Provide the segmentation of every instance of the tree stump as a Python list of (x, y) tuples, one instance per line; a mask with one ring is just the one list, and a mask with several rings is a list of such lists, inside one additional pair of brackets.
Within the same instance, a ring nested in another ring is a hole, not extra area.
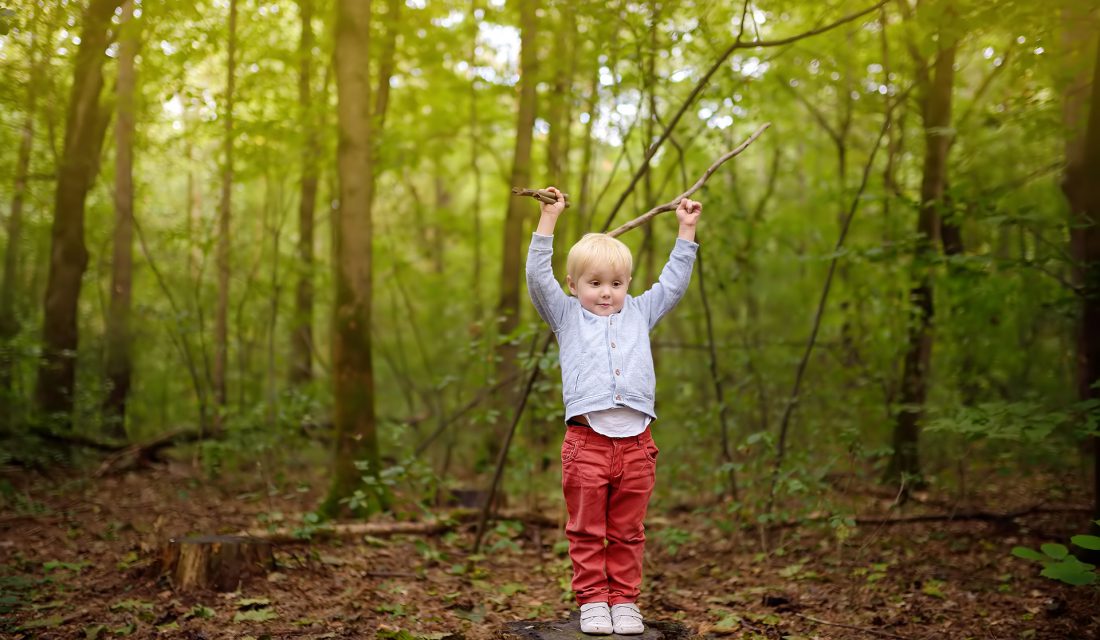
[(162, 548), (160, 571), (170, 574), (173, 585), (177, 590), (210, 589), (221, 591), (235, 591), (242, 580), (251, 575), (262, 575), (275, 566), (271, 543), (242, 536), (208, 535), (190, 537), (178, 540), (171, 540)]
[[(503, 640), (591, 640), (597, 637), (585, 634), (580, 631), (578, 611), (574, 611), (570, 619), (557, 621), (523, 621), (504, 623), (500, 636)], [(599, 638), (626, 640), (686, 640), (694, 637), (689, 629), (681, 624), (673, 622), (645, 620), (646, 629), (642, 635), (624, 636), (615, 634), (608, 636), (599, 636)]]

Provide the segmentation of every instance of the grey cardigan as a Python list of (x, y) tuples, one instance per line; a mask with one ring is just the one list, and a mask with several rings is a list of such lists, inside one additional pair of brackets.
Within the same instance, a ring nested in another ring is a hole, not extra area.
[(699, 244), (678, 238), (657, 283), (639, 297), (626, 296), (621, 312), (606, 317), (598, 316), (584, 309), (576, 298), (565, 294), (554, 276), (551, 264), (553, 237), (534, 233), (530, 244), (526, 267), (528, 290), (535, 308), (555, 333), (558, 341), (566, 419), (589, 412), (618, 407), (630, 407), (654, 418), (655, 378), (648, 332), (683, 298), (689, 284)]

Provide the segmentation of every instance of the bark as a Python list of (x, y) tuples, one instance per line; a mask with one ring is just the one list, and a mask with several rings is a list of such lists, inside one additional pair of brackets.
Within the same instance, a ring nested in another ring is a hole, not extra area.
[[(568, 145), (569, 131), (569, 123), (566, 117), (566, 103), (571, 100), (570, 90), (572, 81), (568, 66), (571, 35), (566, 28), (567, 13), (571, 11), (571, 3), (563, 3), (558, 12), (560, 23), (552, 42), (552, 68), (551, 89), (547, 97), (546, 118), (550, 128), (547, 138), (547, 184), (556, 186), (563, 191), (570, 191), (564, 182), (566, 161), (565, 150)], [(566, 233), (557, 233), (554, 238), (552, 260), (554, 272), (561, 274), (570, 239)]]
[[(1066, 19), (1069, 27), (1066, 39), (1084, 43), (1089, 42), (1096, 51), (1091, 77), (1091, 90), (1087, 90), (1089, 77), (1083, 73), (1074, 80), (1067, 89), (1063, 117), (1069, 136), (1066, 143), (1067, 166), (1062, 186), (1070, 207), (1071, 225), (1071, 254), (1078, 267), (1075, 279), (1079, 288), (1081, 305), (1076, 335), (1076, 381), (1078, 398), (1083, 401), (1100, 400), (1100, 45), (1088, 32), (1074, 26), (1083, 21)], [(1088, 438), (1093, 458), (1093, 520), (1100, 519), (1100, 439), (1094, 435)], [(1093, 532), (1100, 532), (1100, 527), (1093, 524)], [(1082, 45), (1075, 50), (1088, 51)]]
[[(482, 266), (483, 238), (480, 195), (482, 190), (480, 125), (478, 115), (478, 76), (471, 71), (469, 89), (470, 165), (469, 169), (473, 177), (474, 189), (470, 215), (473, 227), (474, 259), (472, 288), (474, 295), (474, 305), (471, 316), (472, 326), (476, 326), (483, 318)], [(470, 20), (471, 37), (469, 56), (469, 63), (471, 68), (476, 66), (479, 26), (478, 20)], [(471, 15), (476, 15), (479, 8), (479, 0), (473, 0), (471, 4)]]
[[(517, 368), (518, 346), (502, 339), (518, 328), (521, 270), (521, 258), (523, 222), (529, 211), (529, 204), (521, 198), (509, 198), (503, 232), (503, 252), (501, 265), (499, 302), (497, 315), (501, 318), (498, 330), (502, 343), (499, 349), (500, 355), (496, 378), (501, 379), (512, 377)], [(536, 33), (536, 14), (537, 0), (519, 0), (521, 42), (518, 114), (511, 180), (511, 186), (524, 187), (530, 183), (530, 165), (532, 145), (532, 133), (536, 112), (537, 56)], [(495, 457), (507, 427), (502, 418), (487, 438), (489, 457)], [(511, 402), (513, 394), (504, 393), (502, 408)]]
[(301, 19), (301, 32), (299, 48), (299, 105), (302, 131), (305, 137), (301, 160), (302, 170), (298, 221), (299, 225), (298, 254), (299, 259), (294, 321), (291, 342), (290, 382), (292, 386), (304, 385), (312, 380), (312, 344), (314, 241), (314, 219), (318, 188), (318, 162), (321, 152), (317, 118), (311, 96), (313, 33), (312, 24), (314, 0), (299, 0)]
[(918, 238), (913, 261), (909, 299), (911, 305), (907, 344), (900, 397), (901, 408), (896, 417), (893, 441), (894, 452), (887, 476), (892, 480), (914, 479), (917, 485), (921, 484), (921, 468), (919, 456), (920, 422), (927, 393), (933, 336), (932, 331), (934, 315), (932, 265), (939, 239), (940, 217), (947, 179), (947, 160), (950, 141), (952, 94), (956, 40), (949, 41), (940, 33), (944, 45), (937, 54), (931, 79), (922, 98), (922, 115), (926, 143), (923, 163), (920, 206), (917, 228)]
[(170, 574), (174, 590), (184, 592), (214, 590), (224, 592), (237, 590), (245, 579), (251, 576), (262, 576), (276, 568), (275, 560), (271, 543), (242, 536), (208, 535), (171, 540), (161, 548), (159, 562), (154, 568), (160, 572)]
[[(30, 61), (23, 112), (24, 116), (16, 162), (10, 214), (6, 226), (7, 240), (2, 279), (0, 283), (0, 396), (12, 410), (1, 412), (0, 417), (0, 432), (13, 426), (15, 419), (15, 401), (14, 378), (15, 354), (11, 343), (18, 335), (21, 329), (15, 308), (15, 293), (19, 276), (19, 250), (22, 240), (23, 209), (28, 183), (36, 114), (42, 69), (48, 61), (46, 44), (52, 36), (59, 11), (54, 9), (42, 36), (33, 33), (30, 48)], [(30, 24), (39, 24), (39, 5), (35, 3)]]
[(37, 373), (36, 403), (40, 412), (63, 428), (71, 428), (74, 399), (75, 369), (78, 345), (77, 311), (82, 279), (89, 256), (84, 243), (84, 215), (86, 194), (92, 184), (97, 166), (103, 120), (100, 111), (99, 97), (103, 82), (102, 72), (111, 16), (122, 0), (92, 0), (83, 13), (81, 41), (74, 64), (73, 81), (69, 98), (63, 155), (60, 159), (55, 195), (49, 268), (44, 303), (42, 356)]
[[(395, 0), (387, 1), (386, 30), (373, 109), (369, 67), (371, 5), (370, 1), (340, 0), (337, 5), (335, 52), (339, 126), (338, 163), (340, 208), (334, 219), (335, 304), (332, 352), (333, 414), (335, 447), (332, 484), (319, 512), (330, 516), (348, 510), (343, 502), (360, 484), (361, 476), (379, 477), (380, 465), (375, 408), (375, 394), (371, 336), (373, 247), (372, 204), (376, 177), (378, 140), (382, 132), (388, 101), (389, 80), (394, 66), (395, 34), (399, 5)], [(379, 481), (367, 487), (367, 502), (361, 510), (368, 512), (389, 509), (390, 496)]]
[(215, 313), (213, 385), (213, 392), (216, 406), (215, 429), (221, 428), (227, 403), (228, 340), (228, 325), (230, 258), (231, 238), (230, 234), (231, 200), (234, 168), (233, 147), (234, 126), (233, 117), (235, 86), (237, 0), (229, 0), (228, 43), (224, 121), (224, 155), (221, 179), (221, 191), (217, 223), (218, 242), (216, 252), (217, 274), (217, 301)]
[(130, 348), (131, 340), (130, 323), (133, 255), (133, 188), (132, 167), (135, 114), (134, 102), (136, 79), (134, 64), (140, 42), (137, 23), (133, 20), (133, 0), (126, 0), (123, 4), (116, 90), (117, 101), (116, 140), (115, 203), (116, 217), (113, 241), (112, 281), (109, 312), (106, 330), (106, 364), (107, 390), (102, 407), (109, 435), (119, 438), (126, 438), (125, 419), (132, 367)]

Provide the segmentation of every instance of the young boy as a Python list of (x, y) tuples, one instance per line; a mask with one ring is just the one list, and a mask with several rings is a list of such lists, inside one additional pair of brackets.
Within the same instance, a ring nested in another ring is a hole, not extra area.
[(605, 234), (587, 234), (571, 248), (567, 260), (567, 285), (574, 298), (564, 294), (555, 278), (551, 266), (554, 227), (564, 207), (564, 197), (555, 187), (548, 187), (558, 202), (542, 205), (539, 224), (530, 244), (526, 273), (530, 297), (540, 316), (552, 327), (558, 339), (567, 431), (562, 447), (563, 491), (569, 515), (566, 530), (574, 572), (572, 585), (580, 611), (581, 630), (588, 634), (641, 634), (644, 630), (643, 618), (635, 602), (639, 594), (645, 537), (643, 522), (654, 484), (657, 453), (648, 425), (657, 417), (654, 411), (655, 379), (648, 332), (677, 304), (688, 288), (698, 245), (694, 242), (696, 225), (702, 209), (700, 203), (685, 198), (678, 205), (679, 235), (658, 282), (637, 298), (627, 294), (633, 259), (625, 244)]

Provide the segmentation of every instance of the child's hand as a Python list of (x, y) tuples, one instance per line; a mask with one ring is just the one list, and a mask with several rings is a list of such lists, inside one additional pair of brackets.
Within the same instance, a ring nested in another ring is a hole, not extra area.
[(696, 225), (701, 214), (702, 206), (700, 202), (691, 200), (687, 198), (683, 198), (680, 202), (677, 208), (676, 213), (680, 226), (685, 227), (694, 228)]
[(553, 204), (541, 203), (541, 213), (544, 215), (548, 215), (556, 217), (561, 214), (565, 207), (565, 199), (562, 193), (555, 187), (549, 185), (545, 190), (553, 193), (557, 201)]

